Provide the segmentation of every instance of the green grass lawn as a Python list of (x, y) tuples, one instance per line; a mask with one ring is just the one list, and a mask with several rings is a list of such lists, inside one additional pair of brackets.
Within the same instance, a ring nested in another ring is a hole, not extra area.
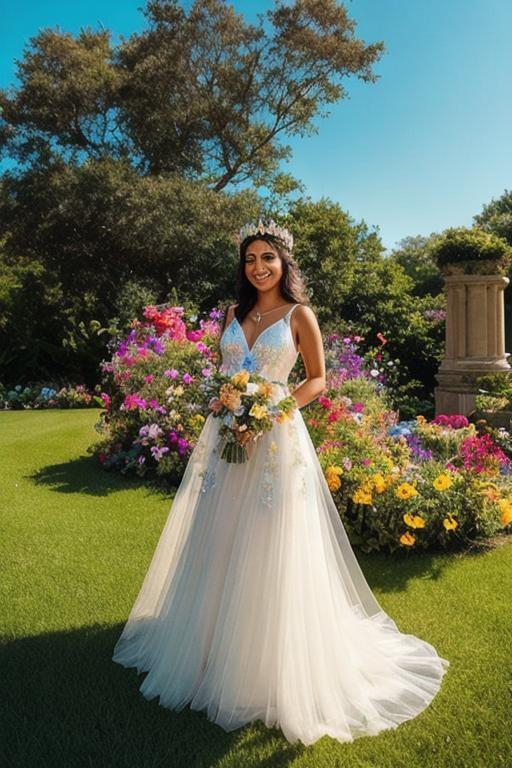
[(0, 764), (6, 768), (111, 767), (231, 768), (287, 766), (317, 768), (440, 768), (512, 767), (512, 537), (499, 538), (494, 549), (485, 553), (458, 555), (412, 553), (402, 560), (381, 554), (358, 557), (378, 600), (403, 631), (427, 639), (451, 663), (435, 701), (415, 719), (378, 735), (343, 745), (326, 736), (310, 747), (289, 744), (277, 729), (269, 730), (259, 721), (229, 734), (188, 708), (177, 714), (143, 698), (138, 689), (143, 677), (112, 662), (112, 652), (140, 586), (173, 500), (171, 496), (149, 489), (144, 483), (102, 472), (85, 450), (95, 439), (96, 410), (0, 412), (0, 447), (1, 461), (0, 612), (2, 624)]

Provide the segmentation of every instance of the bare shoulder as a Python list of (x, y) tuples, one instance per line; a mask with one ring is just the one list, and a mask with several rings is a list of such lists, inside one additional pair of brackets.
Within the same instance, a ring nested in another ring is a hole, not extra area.
[(226, 311), (226, 321), (225, 325), (227, 326), (233, 320), (236, 307), (239, 305), (237, 304), (232, 304), (234, 305), (229, 305)]
[(318, 321), (315, 313), (309, 305), (299, 304), (293, 312), (292, 315), (292, 326), (298, 331), (316, 330), (318, 327)]

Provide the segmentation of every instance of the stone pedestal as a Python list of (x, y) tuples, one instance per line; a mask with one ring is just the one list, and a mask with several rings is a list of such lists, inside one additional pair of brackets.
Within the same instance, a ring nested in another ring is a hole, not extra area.
[(477, 390), (476, 380), (479, 376), (495, 372), (512, 370), (506, 358), (510, 355), (505, 352), (504, 291), (510, 280), (501, 275), (475, 275), (459, 274), (444, 277), (447, 302), (445, 357), (436, 376), (439, 385), (435, 389), (436, 415), (443, 413), (450, 414), (457, 413), (467, 415), (474, 409)]

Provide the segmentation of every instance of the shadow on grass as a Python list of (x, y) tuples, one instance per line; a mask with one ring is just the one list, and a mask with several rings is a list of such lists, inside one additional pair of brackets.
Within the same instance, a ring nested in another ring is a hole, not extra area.
[(439, 548), (425, 552), (419, 551), (410, 551), (392, 554), (385, 552), (362, 553), (358, 548), (354, 548), (359, 562), (371, 587), (379, 589), (387, 593), (395, 593), (403, 590), (409, 580), (436, 581), (441, 577), (446, 567), (450, 567), (455, 558), (479, 558), (491, 551), (507, 544), (512, 545), (512, 536), (505, 534), (486, 539), (470, 542), (460, 550), (448, 551)]
[(92, 456), (83, 456), (70, 461), (56, 464), (50, 464), (25, 478), (33, 481), (37, 485), (45, 485), (53, 491), (72, 494), (76, 493), (97, 496), (106, 496), (112, 493), (133, 489), (144, 488), (148, 494), (161, 496), (166, 498), (174, 495), (175, 488), (160, 486), (145, 479), (134, 476), (123, 476), (116, 472), (109, 472), (101, 469), (96, 458)]
[(147, 702), (138, 689), (144, 677), (111, 661), (113, 650), (123, 625), (113, 627), (88, 627), (77, 630), (18, 639), (0, 646), (0, 667), (3, 673), (2, 764), (14, 768), (33, 766), (65, 766), (71, 768), (98, 766), (193, 768), (211, 768), (228, 753), (235, 750), (241, 763), (249, 764), (260, 750), (262, 759), (256, 764), (265, 768), (285, 766), (306, 748), (300, 744), (289, 744), (278, 729), (268, 729), (260, 721), (229, 733), (207, 720), (205, 713), (194, 711), (187, 707), (178, 713), (160, 706), (157, 698)]

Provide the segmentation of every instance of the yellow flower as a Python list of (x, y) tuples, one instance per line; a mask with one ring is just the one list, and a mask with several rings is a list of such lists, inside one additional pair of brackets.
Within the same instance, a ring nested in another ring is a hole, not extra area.
[(325, 471), (325, 475), (329, 489), (332, 491), (337, 491), (341, 486), (341, 481), (340, 476), (343, 472), (342, 468), (336, 465), (329, 465)]
[(290, 416), (289, 414), (283, 411), (280, 411), (276, 414), (275, 419), (276, 423), (281, 424), (288, 420), (289, 420)]
[(273, 385), (269, 382), (260, 382), (258, 389), (259, 394), (263, 395), (266, 398), (270, 398), (273, 392)]
[(244, 369), (242, 369), (236, 373), (231, 377), (231, 381), (232, 385), (238, 388), (245, 388), (249, 380), (249, 372)]
[(198, 413), (194, 415), (194, 420), (200, 423), (204, 422), (205, 419), (203, 415), (199, 413)]
[(234, 411), (240, 406), (241, 402), (241, 396), (239, 391), (235, 387), (228, 383), (221, 385), (219, 393), (219, 398), (223, 405), (229, 409), (229, 410)]
[(404, 482), (395, 489), (395, 494), (399, 499), (405, 500), (410, 498), (418, 494), (418, 492), (414, 486), (409, 483)]
[(448, 474), (442, 473), (436, 477), (433, 481), (433, 485), (437, 491), (442, 491), (449, 488), (453, 485), (453, 480)]
[(401, 536), (400, 539), (400, 543), (407, 546), (413, 546), (416, 540), (415, 538), (411, 533), (407, 532)]
[(336, 475), (331, 475), (327, 477), (327, 483), (330, 490), (330, 491), (334, 492), (339, 490), (341, 486), (341, 482), (340, 478)]
[(501, 521), (504, 528), (512, 522), (512, 504), (508, 498), (506, 499), (501, 499), (498, 503), (500, 509), (501, 515)]
[(496, 484), (489, 481), (487, 482), (480, 482), (481, 489), (480, 493), (490, 502), (499, 502), (500, 498), (500, 492)]
[(371, 491), (363, 487), (356, 490), (352, 496), (352, 500), (357, 504), (364, 504), (371, 505), (373, 502)]
[(409, 526), (413, 528), (425, 528), (425, 520), (421, 516), (415, 515), (414, 516), (407, 513), (403, 515), (404, 522)]
[(374, 489), (377, 493), (381, 494), (387, 489), (388, 483), (381, 473), (377, 473), (371, 478)]
[(179, 397), (180, 396), (184, 393), (184, 389), (182, 385), (178, 385), (173, 389), (173, 393), (174, 395)]
[(254, 403), (251, 408), (249, 412), (249, 416), (253, 416), (257, 419), (265, 418), (268, 414), (267, 408), (264, 406), (257, 404), (259, 403)]
[(458, 522), (450, 515), (449, 514), (449, 518), (444, 518), (443, 520), (443, 524), (446, 530), (448, 531), (453, 530), (458, 527)]

